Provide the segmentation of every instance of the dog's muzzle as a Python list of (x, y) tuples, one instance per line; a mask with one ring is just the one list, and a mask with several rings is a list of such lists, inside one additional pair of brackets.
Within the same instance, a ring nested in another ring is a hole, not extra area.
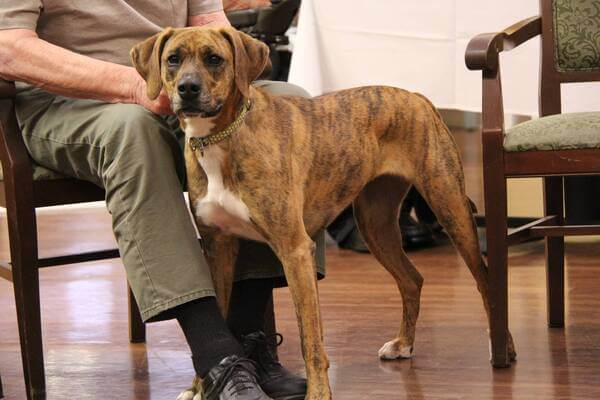
[(177, 98), (172, 107), (176, 114), (191, 117), (199, 116), (203, 118), (208, 118), (216, 116), (221, 111), (223, 104), (218, 102), (212, 106), (210, 99), (206, 98), (206, 95), (202, 93), (202, 84), (198, 76), (192, 75), (187, 75), (181, 78), (176, 86), (177, 94)]

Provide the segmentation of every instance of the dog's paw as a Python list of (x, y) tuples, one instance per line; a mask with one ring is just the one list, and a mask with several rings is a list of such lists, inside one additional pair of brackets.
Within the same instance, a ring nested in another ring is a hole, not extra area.
[(176, 400), (202, 400), (202, 393), (200, 392), (195, 392), (191, 389), (187, 389), (178, 396)]
[(378, 353), (380, 359), (385, 360), (393, 360), (401, 358), (411, 358), (413, 353), (413, 346), (402, 346), (397, 339), (392, 341), (385, 343), (381, 348)]

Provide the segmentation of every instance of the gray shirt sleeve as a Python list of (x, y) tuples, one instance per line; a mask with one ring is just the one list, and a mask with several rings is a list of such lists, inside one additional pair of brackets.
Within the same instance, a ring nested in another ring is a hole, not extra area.
[(41, 0), (2, 0), (0, 3), (0, 30), (23, 28), (24, 29), (36, 30), (38, 19), (43, 6)]
[(188, 0), (188, 16), (193, 16), (215, 12), (223, 10), (222, 0)]

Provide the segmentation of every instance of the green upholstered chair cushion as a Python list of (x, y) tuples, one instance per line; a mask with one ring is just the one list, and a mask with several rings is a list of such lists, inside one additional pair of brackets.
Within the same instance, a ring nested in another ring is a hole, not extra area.
[(586, 112), (584, 113), (575, 113), (561, 114), (545, 117), (519, 124), (508, 130), (505, 135), (504, 142), (504, 149), (509, 152), (526, 151), (564, 150), (592, 148), (600, 148), (600, 112)]
[(600, 70), (600, 0), (553, 0), (553, 6), (555, 33), (555, 57), (557, 70), (562, 72), (573, 71), (583, 71)]
[[(63, 179), (67, 177), (56, 172), (41, 166), (34, 164), (33, 167), (33, 179), (37, 181), (42, 180)], [(2, 181), (4, 177), (2, 168), (0, 165), (0, 181)]]

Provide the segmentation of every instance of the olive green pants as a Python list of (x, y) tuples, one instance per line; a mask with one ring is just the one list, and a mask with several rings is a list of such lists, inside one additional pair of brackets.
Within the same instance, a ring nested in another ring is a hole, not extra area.
[[(82, 100), (53, 95), (38, 89), (24, 89), (17, 96), (17, 113), (27, 147), (35, 163), (64, 175), (92, 182), (105, 189), (107, 207), (112, 217), (112, 226), (129, 281), (145, 321), (159, 320), (163, 311), (192, 300), (214, 294), (210, 271), (202, 254), (194, 227), (183, 194), (185, 172), (182, 148), (184, 136), (175, 117), (160, 117), (135, 104), (111, 104), (90, 100)], [(236, 265), (236, 279), (269, 278), (283, 278), (281, 264), (267, 245), (249, 241), (242, 241)], [(303, 90), (293, 85), (279, 82), (256, 83), (275, 93), (305, 95)], [(324, 257), (323, 235), (319, 234), (317, 242), (318, 271), (323, 275)]]

